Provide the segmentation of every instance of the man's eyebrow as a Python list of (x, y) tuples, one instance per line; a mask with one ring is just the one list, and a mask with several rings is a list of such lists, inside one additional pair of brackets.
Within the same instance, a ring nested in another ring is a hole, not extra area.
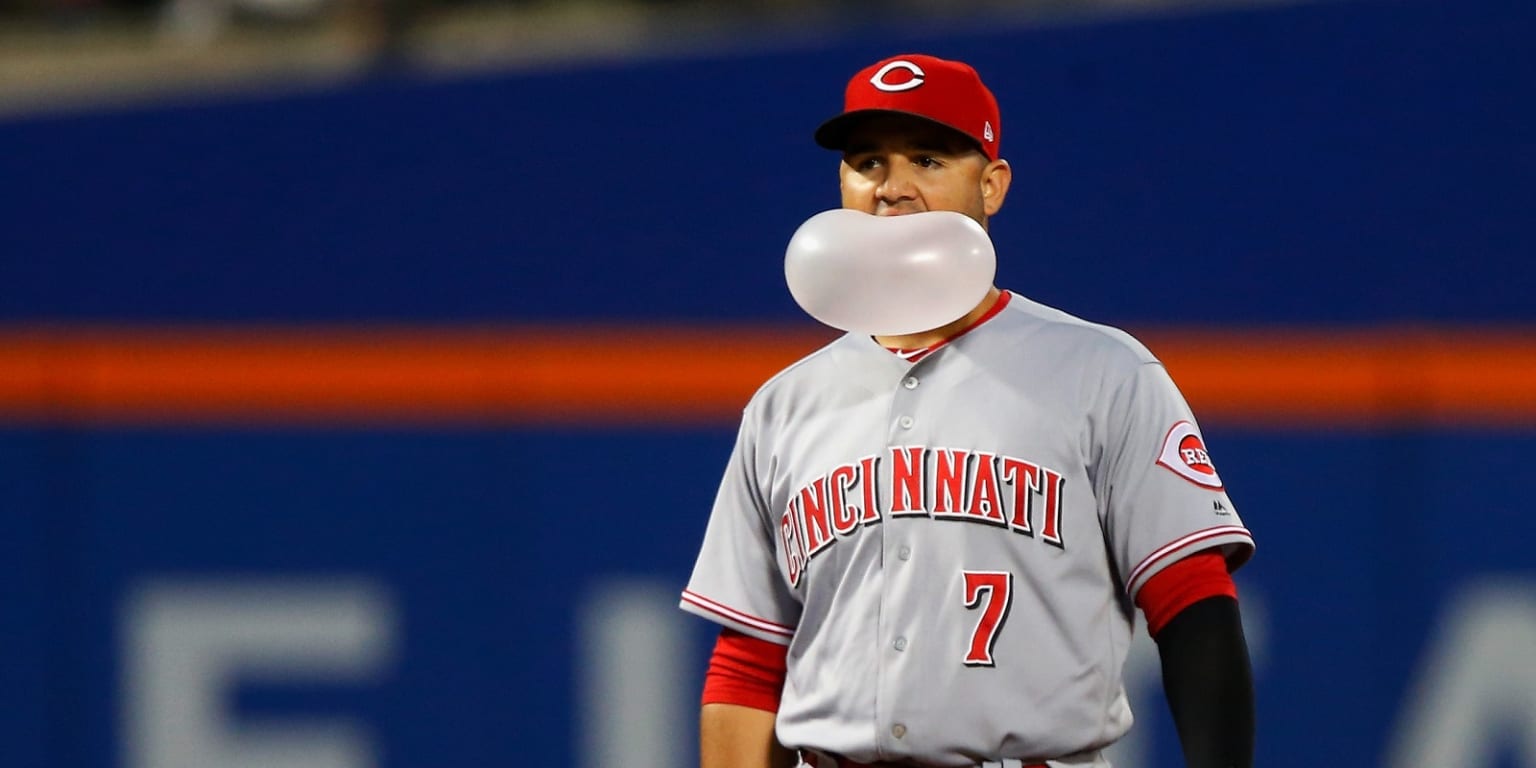
[(957, 155), (966, 154), (971, 148), (967, 142), (953, 137), (936, 135), (922, 137), (913, 141), (911, 145), (913, 149), (923, 152)]

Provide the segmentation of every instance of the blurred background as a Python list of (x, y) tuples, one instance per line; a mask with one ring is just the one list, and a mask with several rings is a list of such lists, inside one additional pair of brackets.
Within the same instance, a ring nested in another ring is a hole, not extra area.
[[(993, 227), (1002, 287), (1140, 335), (1166, 362), (1200, 416), (1209, 448), (1260, 548), (1239, 578), (1258, 683), (1260, 765), (1536, 767), (1536, 531), (1528, 494), (1536, 477), (1536, 5), (1510, 0), (1335, 2), (688, 2), (461, 0), (0, 0), (0, 759), (7, 767), (346, 768), (495, 765), (676, 766), (695, 761), (697, 691), (713, 628), (676, 610), (743, 404), (761, 380), (832, 336), (797, 310), (782, 283), (782, 249), (801, 220), (837, 204), (834, 156), (812, 145), (811, 129), (838, 109), (846, 77), (878, 57), (917, 50), (973, 62), (999, 96), (1015, 188)], [(1181, 765), (1145, 636), (1126, 671), (1139, 723), (1115, 755), (1128, 768)]]

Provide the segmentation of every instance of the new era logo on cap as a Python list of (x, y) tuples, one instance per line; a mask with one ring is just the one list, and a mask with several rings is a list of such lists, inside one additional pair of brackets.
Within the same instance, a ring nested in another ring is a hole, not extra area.
[(903, 54), (872, 64), (852, 77), (846, 86), (844, 112), (820, 125), (814, 136), (819, 145), (832, 149), (842, 149), (850, 131), (860, 118), (871, 113), (892, 112), (914, 115), (942, 124), (971, 138), (990, 159), (997, 159), (1001, 124), (996, 99), (973, 68), (966, 64), (921, 54)]

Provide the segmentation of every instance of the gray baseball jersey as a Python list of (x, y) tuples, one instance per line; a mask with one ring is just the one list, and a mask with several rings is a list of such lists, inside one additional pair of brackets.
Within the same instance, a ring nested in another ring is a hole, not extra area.
[(1007, 305), (993, 317), (913, 364), (900, 359), (867, 336), (847, 334), (767, 381), (749, 402), (681, 607), (750, 635), (788, 646), (788, 671), (775, 729), (781, 743), (869, 762), (906, 759), (939, 765), (1089, 755), (1120, 737), (1133, 722), (1120, 679), (1131, 636), (1134, 596), (1151, 575), (1189, 553), (1219, 546), (1235, 568), (1254, 546), (1212, 464), (1190, 410), (1161, 364), (1131, 336), (1006, 293)]

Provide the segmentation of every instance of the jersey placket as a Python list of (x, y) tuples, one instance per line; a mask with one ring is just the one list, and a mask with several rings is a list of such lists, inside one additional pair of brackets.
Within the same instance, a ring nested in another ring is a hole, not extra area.
[[(903, 755), (912, 753), (902, 697), (914, 693), (903, 682), (912, 676), (899, 673), (914, 660), (908, 656), (909, 644), (919, 642), (910, 613), (902, 610), (904, 601), (894, 594), (905, 589), (917, 542), (913, 541), (917, 521), (890, 514), (895, 502), (889, 498), (882, 500), (886, 506), (887, 520), (880, 528), (885, 589), (881, 590), (878, 633), (879, 653), (875, 722), (877, 748), (886, 755)], [(940, 348), (916, 362), (895, 381), (888, 424), (887, 456), (894, 450), (926, 445), (927, 427), (922, 421), (920, 392), (932, 358), (944, 352)], [(891, 468), (887, 466), (882, 474), (883, 482), (890, 482)], [(925, 499), (919, 501), (919, 506), (926, 507)]]

